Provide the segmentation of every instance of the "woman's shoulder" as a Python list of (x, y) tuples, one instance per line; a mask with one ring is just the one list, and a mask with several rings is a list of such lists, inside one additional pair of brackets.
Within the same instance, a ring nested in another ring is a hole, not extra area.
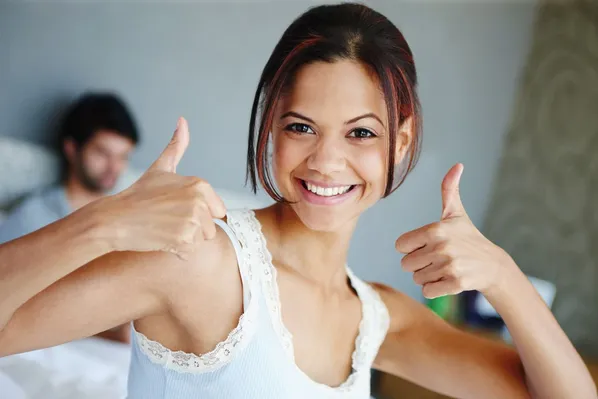
[(423, 317), (425, 317), (431, 313), (426, 306), (408, 295), (388, 285), (376, 282), (367, 282), (378, 294), (388, 310), (390, 321), (389, 332), (394, 332), (401, 331), (413, 325)]
[(126, 251), (113, 252), (105, 255), (100, 263), (104, 265), (111, 264), (124, 268), (139, 270), (132, 274), (143, 280), (147, 286), (164, 298), (169, 304), (184, 292), (193, 292), (197, 295), (201, 296), (217, 289), (226, 291), (226, 287), (231, 287), (230, 281), (238, 278), (237, 262), (234, 248), (228, 236), (222, 229), (216, 228), (216, 234), (211, 240), (198, 236), (192, 244), (192, 250), (184, 256), (179, 256), (166, 250), (142, 252)]
[[(156, 322), (158, 319), (172, 324), (170, 329), (164, 328), (166, 336), (170, 330), (192, 326), (194, 331), (200, 331), (207, 328), (212, 324), (225, 325), (238, 316), (237, 312), (242, 303), (243, 289), (234, 246), (228, 234), (221, 228), (216, 227), (216, 234), (211, 240), (198, 239), (195, 250), (183, 259), (167, 252), (148, 254), (146, 260), (153, 263), (152, 267), (155, 274), (152, 279), (157, 284), (167, 306), (158, 313), (135, 321), (139, 331), (160, 341), (169, 342), (158, 330), (164, 325)], [(206, 306), (215, 303), (219, 306)]]
[(200, 236), (196, 243), (194, 251), (185, 259), (180, 259), (178, 265), (185, 269), (185, 275), (190, 279), (191, 284), (201, 284), (195, 287), (201, 288), (205, 284), (207, 289), (215, 285), (219, 282), (226, 285), (231, 280), (239, 280), (239, 275), (235, 247), (232, 237), (221, 227), (216, 227), (216, 235), (211, 239), (204, 239)]

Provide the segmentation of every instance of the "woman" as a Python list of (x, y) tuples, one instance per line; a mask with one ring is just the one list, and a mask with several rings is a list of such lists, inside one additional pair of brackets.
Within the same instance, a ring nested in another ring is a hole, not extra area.
[(348, 244), (360, 213), (395, 190), (415, 164), (421, 139), (415, 68), (411, 52), (401, 33), (383, 16), (363, 5), (347, 4), (310, 8), (285, 31), (262, 73), (253, 106), (249, 137), (248, 176), (255, 191), (258, 181), (277, 202), (267, 209), (224, 212), (223, 205), (206, 182), (171, 174), (182, 154), (188, 135), (186, 121), (180, 122), (172, 144), (139, 182), (121, 194), (99, 202), (54, 225), (15, 242), (5, 252), (17, 264), (24, 249), (36, 239), (42, 248), (56, 248), (72, 237), (68, 258), (51, 251), (52, 262), (1, 270), (3, 284), (13, 290), (2, 289), (1, 355), (49, 346), (92, 334), (134, 320), (133, 354), (129, 379), (130, 398), (368, 398), (370, 367), (401, 376), (433, 390), (461, 398), (596, 398), (595, 387), (583, 362), (529, 282), (506, 253), (483, 237), (468, 219), (457, 192), (463, 165), (457, 165), (449, 171), (442, 185), (443, 210), (441, 220), (399, 237), (395, 247), (405, 255), (402, 262), (428, 298), (475, 289), (484, 294), (505, 320), (518, 350), (469, 335), (447, 325), (422, 305), (384, 285), (363, 283), (346, 266)]

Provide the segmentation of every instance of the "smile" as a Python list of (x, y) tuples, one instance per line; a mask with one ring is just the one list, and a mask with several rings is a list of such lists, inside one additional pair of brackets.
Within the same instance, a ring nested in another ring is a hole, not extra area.
[(298, 184), (301, 188), (301, 192), (304, 199), (311, 203), (319, 205), (335, 205), (340, 203), (353, 196), (355, 189), (358, 185), (336, 184), (338, 185), (324, 184), (297, 179)]
[(345, 194), (352, 189), (355, 185), (345, 185), (339, 186), (325, 187), (319, 186), (309, 182), (301, 180), (304, 187), (311, 192), (319, 196), (328, 197)]

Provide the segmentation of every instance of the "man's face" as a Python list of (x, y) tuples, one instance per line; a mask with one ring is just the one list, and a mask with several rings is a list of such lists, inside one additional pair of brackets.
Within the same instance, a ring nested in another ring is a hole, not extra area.
[(113, 189), (120, 175), (128, 164), (129, 157), (134, 148), (134, 144), (132, 140), (122, 136), (113, 131), (107, 130), (98, 130), (86, 144), (81, 148), (77, 149), (70, 143), (66, 143), (67, 147), (71, 147), (69, 159), (71, 165), (71, 169), (83, 185), (90, 191), (101, 193), (105, 193)]

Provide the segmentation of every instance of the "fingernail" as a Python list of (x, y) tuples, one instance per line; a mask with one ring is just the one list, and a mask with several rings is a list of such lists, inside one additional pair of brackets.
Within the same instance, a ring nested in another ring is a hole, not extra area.
[(178, 129), (180, 126), (181, 119), (180, 116), (177, 120), (177, 123), (176, 128)]

